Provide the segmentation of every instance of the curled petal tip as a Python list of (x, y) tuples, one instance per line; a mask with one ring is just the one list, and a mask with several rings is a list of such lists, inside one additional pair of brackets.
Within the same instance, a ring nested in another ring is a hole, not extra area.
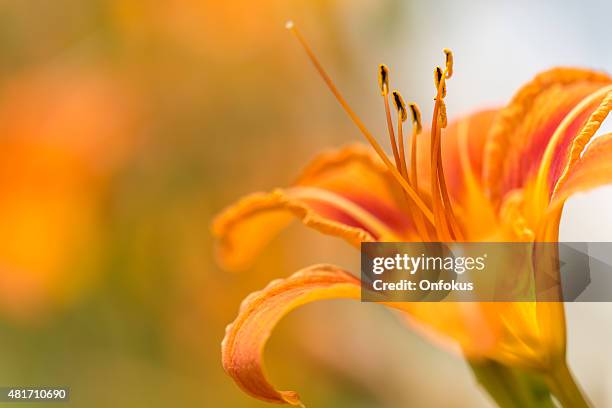
[(298, 306), (317, 300), (336, 298), (345, 298), (360, 299), (360, 283), (358, 279), (339, 268), (329, 265), (316, 265), (283, 279), (274, 281), (261, 291), (255, 292), (244, 302), (235, 321), (227, 326), (225, 337), (221, 343), (222, 365), (227, 374), (247, 393), (254, 397), (267, 402), (284, 403), (304, 407), (295, 391), (278, 391), (268, 382), (263, 367), (263, 352), (265, 344), (273, 329), (283, 316)]

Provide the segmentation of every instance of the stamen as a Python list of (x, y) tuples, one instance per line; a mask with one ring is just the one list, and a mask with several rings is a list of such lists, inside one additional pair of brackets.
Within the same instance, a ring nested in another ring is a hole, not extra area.
[[(440, 139), (438, 151), (438, 174), (441, 194), (444, 207), (444, 211), (446, 219), (451, 228), (451, 231), (457, 241), (463, 241), (463, 235), (453, 210), (444, 175), (442, 155), (441, 150), (441, 141)], [(443, 104), (440, 106), (443, 107), (441, 117), (444, 116), (443, 121), (441, 118), (442, 127), (446, 128), (446, 114), (445, 105)]]
[(398, 117), (398, 135), (399, 151), (401, 172), (404, 178), (408, 179), (408, 175), (405, 154), (403, 131), (403, 122), (407, 120), (407, 115), (406, 106), (401, 96), (398, 91), (393, 91), (392, 95), (393, 97), (394, 104), (396, 108)]
[(442, 241), (448, 242), (452, 240), (444, 211), (444, 207), (442, 203), (440, 188), (438, 154), (438, 150), (440, 150), (440, 132), (438, 128), (439, 104), (437, 101), (434, 107), (434, 112), (432, 120), (430, 160), (431, 166), (431, 189), (433, 213), (436, 229), (438, 233), (438, 238)]
[(383, 96), (387, 96), (389, 91), (389, 72), (388, 67), (384, 64), (380, 64), (379, 67), (379, 73), (378, 77), (379, 81), (379, 86), (381, 90), (381, 95)]
[(413, 125), (415, 125), (417, 129), (418, 132), (421, 132), (422, 128), (421, 112), (417, 104), (415, 103), (410, 103), (409, 107), (410, 107), (412, 118)]
[(393, 154), (396, 167), (401, 175), (402, 171), (401, 158), (398, 149), (392, 123), (388, 98), (389, 86), (389, 71), (386, 65), (382, 64), (379, 67), (379, 73), (378, 77), (381, 94), (383, 98), (386, 118), (388, 131)]
[(452, 207), (452, 205), (445, 180), (443, 169), (441, 153), (441, 148), (438, 152), (439, 173), (438, 173), (440, 180), (440, 188), (444, 205), (446, 219), (450, 226), (451, 226), (451, 230), (454, 236), (457, 241), (463, 241), (463, 235), (460, 228)]
[(440, 100), (439, 113), (439, 123), (440, 129), (443, 129), (447, 127), (447, 113), (446, 106), (444, 100)]
[(397, 90), (392, 92), (395, 107), (398, 111), (399, 118), (400, 118), (402, 122), (406, 121), (408, 117), (406, 106), (404, 101), (400, 93)]
[(434, 78), (435, 84), (437, 91), (441, 85), (440, 97), (445, 99), (446, 95), (446, 84), (444, 80), (446, 76), (440, 67), (437, 66), (434, 71)]
[(430, 152), (431, 174), (431, 191), (433, 212), (438, 239), (442, 241), (452, 241), (445, 214), (441, 198), (439, 177), (438, 172), (438, 150), (440, 150), (439, 112), (442, 90), (444, 86), (443, 82), (444, 76), (440, 68), (436, 67), (434, 71), (434, 82), (437, 90), (432, 121), (431, 131)]
[(448, 79), (452, 77), (453, 73), (453, 65), (454, 61), (452, 52), (450, 49), (446, 48), (442, 51), (445, 53), (446, 61), (446, 78)]
[(414, 188), (418, 193), (417, 164), (417, 137), (421, 134), (422, 130), (421, 115), (420, 109), (416, 103), (411, 103), (409, 105), (412, 115), (412, 126), (413, 124), (411, 143), (411, 155), (410, 159), (411, 167), (411, 175), (410, 180)]
[(432, 121), (431, 160), (431, 177), (432, 199), (434, 218), (437, 227), (440, 233), (440, 239), (445, 240), (449, 239), (462, 240), (464, 239), (453, 211), (445, 180), (443, 168), (441, 149), (441, 130), (447, 126), (446, 106), (443, 99), (446, 94), (446, 78), (449, 78), (448, 69), (452, 69), (452, 52), (445, 52), (447, 59), (446, 69), (443, 72), (440, 67), (436, 67), (434, 74), (434, 80), (437, 91)]
[[(395, 107), (396, 107), (398, 118), (398, 136), (402, 174), (406, 180), (409, 180), (405, 154), (403, 131), (403, 123), (407, 120), (408, 116), (406, 106), (401, 94), (397, 91), (393, 91), (392, 95)], [(410, 200), (408, 197), (408, 204), (409, 210), (412, 214), (416, 229), (421, 239), (429, 241), (429, 233), (423, 219), (421, 213), (414, 211)], [(413, 183), (414, 188), (418, 195), (418, 190)]]
[(382, 148), (360, 119), (354, 112), (340, 93), (331, 79), (321, 65), (311, 49), (299, 31), (292, 22), (288, 22), (286, 26), (300, 43), (317, 71), (340, 104), (373, 148), (399, 184), (414, 201), (418, 208), (423, 214), (429, 222), (433, 222), (433, 214), (424, 202), (401, 175), (397, 169), (388, 158)]

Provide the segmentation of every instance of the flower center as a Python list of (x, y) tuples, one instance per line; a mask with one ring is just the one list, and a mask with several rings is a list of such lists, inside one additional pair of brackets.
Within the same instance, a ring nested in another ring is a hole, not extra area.
[[(397, 138), (394, 130), (389, 101), (389, 69), (384, 65), (379, 66), (378, 79), (385, 110), (388, 131), (394, 160), (393, 164), (377, 140), (368, 130), (346, 101), (320, 63), (304, 38), (291, 20), (286, 26), (295, 36), (302, 46), (316, 69), (332, 93), (375, 151), (404, 191), (405, 195), (406, 207), (413, 220), (418, 234), (423, 241), (437, 240), (446, 242), (455, 241), (462, 241), (464, 237), (453, 210), (443, 171), (441, 147), (441, 132), (447, 125), (446, 106), (444, 100), (446, 93), (446, 80), (453, 75), (453, 56), (451, 50), (445, 49), (446, 65), (444, 70), (437, 66), (434, 72), (434, 80), (436, 87), (436, 95), (431, 127), (430, 154), (431, 178), (431, 207), (423, 200), (423, 192), (419, 192), (417, 176), (417, 140), (422, 130), (421, 116), (418, 106), (413, 103), (409, 104), (412, 117), (412, 125), (411, 148), (408, 162), (406, 158), (403, 127), (403, 123), (408, 117), (406, 106), (403, 99), (398, 91), (391, 92), (397, 113)], [(407, 163), (411, 163), (409, 175)]]

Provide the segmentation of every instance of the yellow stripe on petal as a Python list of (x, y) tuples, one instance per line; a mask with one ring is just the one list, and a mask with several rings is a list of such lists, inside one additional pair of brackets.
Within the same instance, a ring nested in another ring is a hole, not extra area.
[(612, 109), (612, 91), (607, 94), (607, 95), (597, 109), (593, 112), (585, 125), (582, 129), (577, 137), (573, 140), (568, 153), (569, 155), (566, 163), (554, 187), (553, 194), (564, 184), (572, 168), (580, 159), (582, 153)]
[[(604, 73), (581, 69), (560, 67), (541, 73), (523, 87), (514, 97), (508, 106), (501, 111), (490, 130), (484, 153), (483, 175), (485, 188), (494, 202), (499, 203), (506, 192), (522, 187), (526, 182), (527, 177), (537, 169), (550, 138), (563, 119), (583, 98), (602, 87), (612, 83), (611, 77)], [(582, 123), (577, 123), (578, 129)]]
[(247, 297), (243, 303), (235, 321), (227, 326), (225, 338), (222, 343), (222, 363), (225, 370), (247, 394), (264, 401), (297, 405), (302, 405), (298, 394), (293, 391), (278, 391), (267, 380), (263, 366), (263, 353), (265, 345), (273, 329), (282, 317), (297, 307), (318, 300), (341, 298), (359, 299), (361, 293), (359, 280), (341, 269), (330, 265), (316, 265), (298, 272), (288, 278), (271, 282), (266, 288)]
[[(585, 97), (566, 115), (550, 138), (543, 155), (537, 174), (535, 185), (535, 205), (540, 208), (545, 208), (549, 201), (551, 194), (559, 176), (559, 169), (563, 168), (569, 159), (569, 151), (576, 137), (582, 136), (580, 143), (586, 144), (590, 138), (594, 134), (609, 111), (612, 105), (608, 96), (612, 90), (612, 86), (608, 85), (599, 89)], [(579, 132), (570, 129), (573, 123), (581, 127)], [(580, 118), (590, 115), (586, 122)], [(588, 132), (583, 132), (586, 128)]]
[(567, 199), (576, 193), (586, 191), (601, 186), (612, 183), (612, 133), (595, 138), (582, 155), (569, 170), (563, 184), (559, 186), (552, 198), (552, 202), (548, 210), (548, 214), (553, 214), (559, 211)]
[(397, 235), (380, 220), (359, 205), (339, 195), (326, 190), (310, 187), (294, 187), (286, 190), (287, 197), (293, 198), (307, 202), (318, 202), (336, 209), (349, 216), (369, 231), (372, 232), (378, 241), (397, 241), (401, 238)]

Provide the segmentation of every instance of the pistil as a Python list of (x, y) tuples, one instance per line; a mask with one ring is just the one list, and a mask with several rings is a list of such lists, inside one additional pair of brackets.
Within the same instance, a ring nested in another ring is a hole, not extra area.
[(292, 32), (300, 43), (317, 71), (339, 103), (367, 140), (393, 176), (404, 190), (415, 203), (417, 207), (429, 222), (433, 223), (434, 219), (431, 211), (400, 173), (390, 160), (389, 160), (381, 146), (348, 104), (320, 63), (304, 38), (299, 31), (291, 21), (286, 23), (286, 28)]

